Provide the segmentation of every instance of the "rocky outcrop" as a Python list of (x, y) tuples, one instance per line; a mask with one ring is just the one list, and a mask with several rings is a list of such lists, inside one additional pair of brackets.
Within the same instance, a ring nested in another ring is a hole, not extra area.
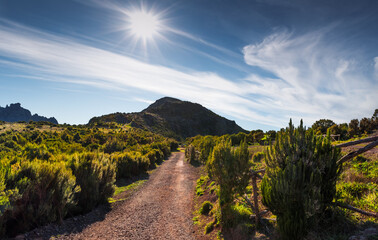
[(50, 123), (58, 124), (57, 120), (53, 117), (48, 118), (43, 116), (40, 116), (37, 114), (32, 115), (30, 111), (24, 108), (22, 108), (20, 103), (16, 103), (8, 105), (4, 108), (0, 106), (0, 120), (2, 121), (11, 122), (15, 122), (26, 121), (24, 122), (34, 121), (36, 122), (41, 121), (52, 122)]

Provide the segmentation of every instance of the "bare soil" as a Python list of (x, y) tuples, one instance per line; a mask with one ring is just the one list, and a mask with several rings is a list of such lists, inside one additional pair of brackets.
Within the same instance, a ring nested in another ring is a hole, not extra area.
[[(125, 201), (117, 202), (110, 211), (105, 205), (86, 215), (66, 220), (62, 225), (51, 225), (34, 231), (24, 235), (24, 239), (138, 239), (179, 239), (186, 240), (195, 239), (195, 235), (192, 218), (193, 204), (195, 181), (198, 177), (198, 170), (186, 162), (183, 152), (176, 152), (150, 175), (149, 179), (144, 186)], [(71, 229), (67, 231), (68, 225)]]

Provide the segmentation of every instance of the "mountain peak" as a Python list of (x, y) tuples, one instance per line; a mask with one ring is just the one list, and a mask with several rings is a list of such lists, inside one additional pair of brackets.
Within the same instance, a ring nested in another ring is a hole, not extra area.
[(20, 103), (12, 103), (8, 106), (7, 104), (5, 108), (4, 108), (0, 106), (0, 119), (1, 121), (12, 122), (16, 122), (23, 121), (27, 122), (32, 121), (45, 121), (50, 122), (56, 124), (58, 124), (57, 120), (53, 117), (49, 118), (41, 116), (37, 114), (32, 115), (30, 111), (29, 110), (22, 107)]
[(90, 124), (104, 122), (115, 122), (123, 124), (131, 124), (133, 126), (159, 133), (166, 136), (181, 139), (198, 135), (220, 135), (237, 133), (245, 131), (233, 121), (227, 119), (216, 114), (210, 110), (198, 104), (169, 97), (166, 97), (159, 99), (141, 112), (137, 113), (116, 113), (93, 118), (89, 122)]
[(157, 100), (141, 112), (147, 112), (151, 111), (155, 109), (158, 109), (167, 105), (178, 104), (182, 103), (183, 101), (180, 100), (175, 98), (169, 97), (164, 97)]
[(164, 102), (181, 102), (183, 101), (172, 97), (165, 96), (167, 97), (165, 97), (161, 98), (155, 101), (155, 103)]

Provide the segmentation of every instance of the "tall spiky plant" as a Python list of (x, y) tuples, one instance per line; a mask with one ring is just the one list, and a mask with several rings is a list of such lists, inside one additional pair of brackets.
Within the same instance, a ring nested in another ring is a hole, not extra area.
[(340, 154), (339, 149), (332, 147), (329, 135), (325, 138), (315, 136), (312, 130), (306, 131), (302, 121), (299, 127), (295, 129), (290, 119), (289, 127), (284, 130), (279, 132), (275, 143), (271, 144), (266, 155), (266, 173), (263, 179), (261, 188), (263, 197), (263, 204), (267, 206), (277, 217), (277, 223), (282, 239), (302, 239), (306, 234), (310, 227), (316, 225), (318, 218), (335, 196), (336, 192), (336, 181), (339, 174), (341, 166), (337, 164)]

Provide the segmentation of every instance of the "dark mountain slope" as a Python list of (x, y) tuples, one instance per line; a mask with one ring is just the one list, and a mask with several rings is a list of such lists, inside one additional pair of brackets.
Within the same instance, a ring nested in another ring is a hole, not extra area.
[(115, 122), (125, 124), (131, 124), (131, 126), (149, 130), (167, 136), (182, 139), (198, 135), (220, 135), (236, 133), (243, 131), (245, 131), (234, 122), (222, 117), (207, 109), (199, 104), (183, 101), (168, 97), (160, 99), (141, 112), (137, 113), (115, 113), (93, 118), (88, 122), (91, 124), (105, 122)]
[(26, 109), (22, 108), (20, 103), (16, 103), (8, 105), (4, 108), (0, 106), (0, 119), (1, 121), (12, 122), (16, 122), (23, 121), (27, 122), (32, 121), (45, 121), (50, 122), (56, 124), (58, 124), (57, 120), (53, 117), (49, 118), (41, 116), (37, 114), (32, 115), (30, 111)]

